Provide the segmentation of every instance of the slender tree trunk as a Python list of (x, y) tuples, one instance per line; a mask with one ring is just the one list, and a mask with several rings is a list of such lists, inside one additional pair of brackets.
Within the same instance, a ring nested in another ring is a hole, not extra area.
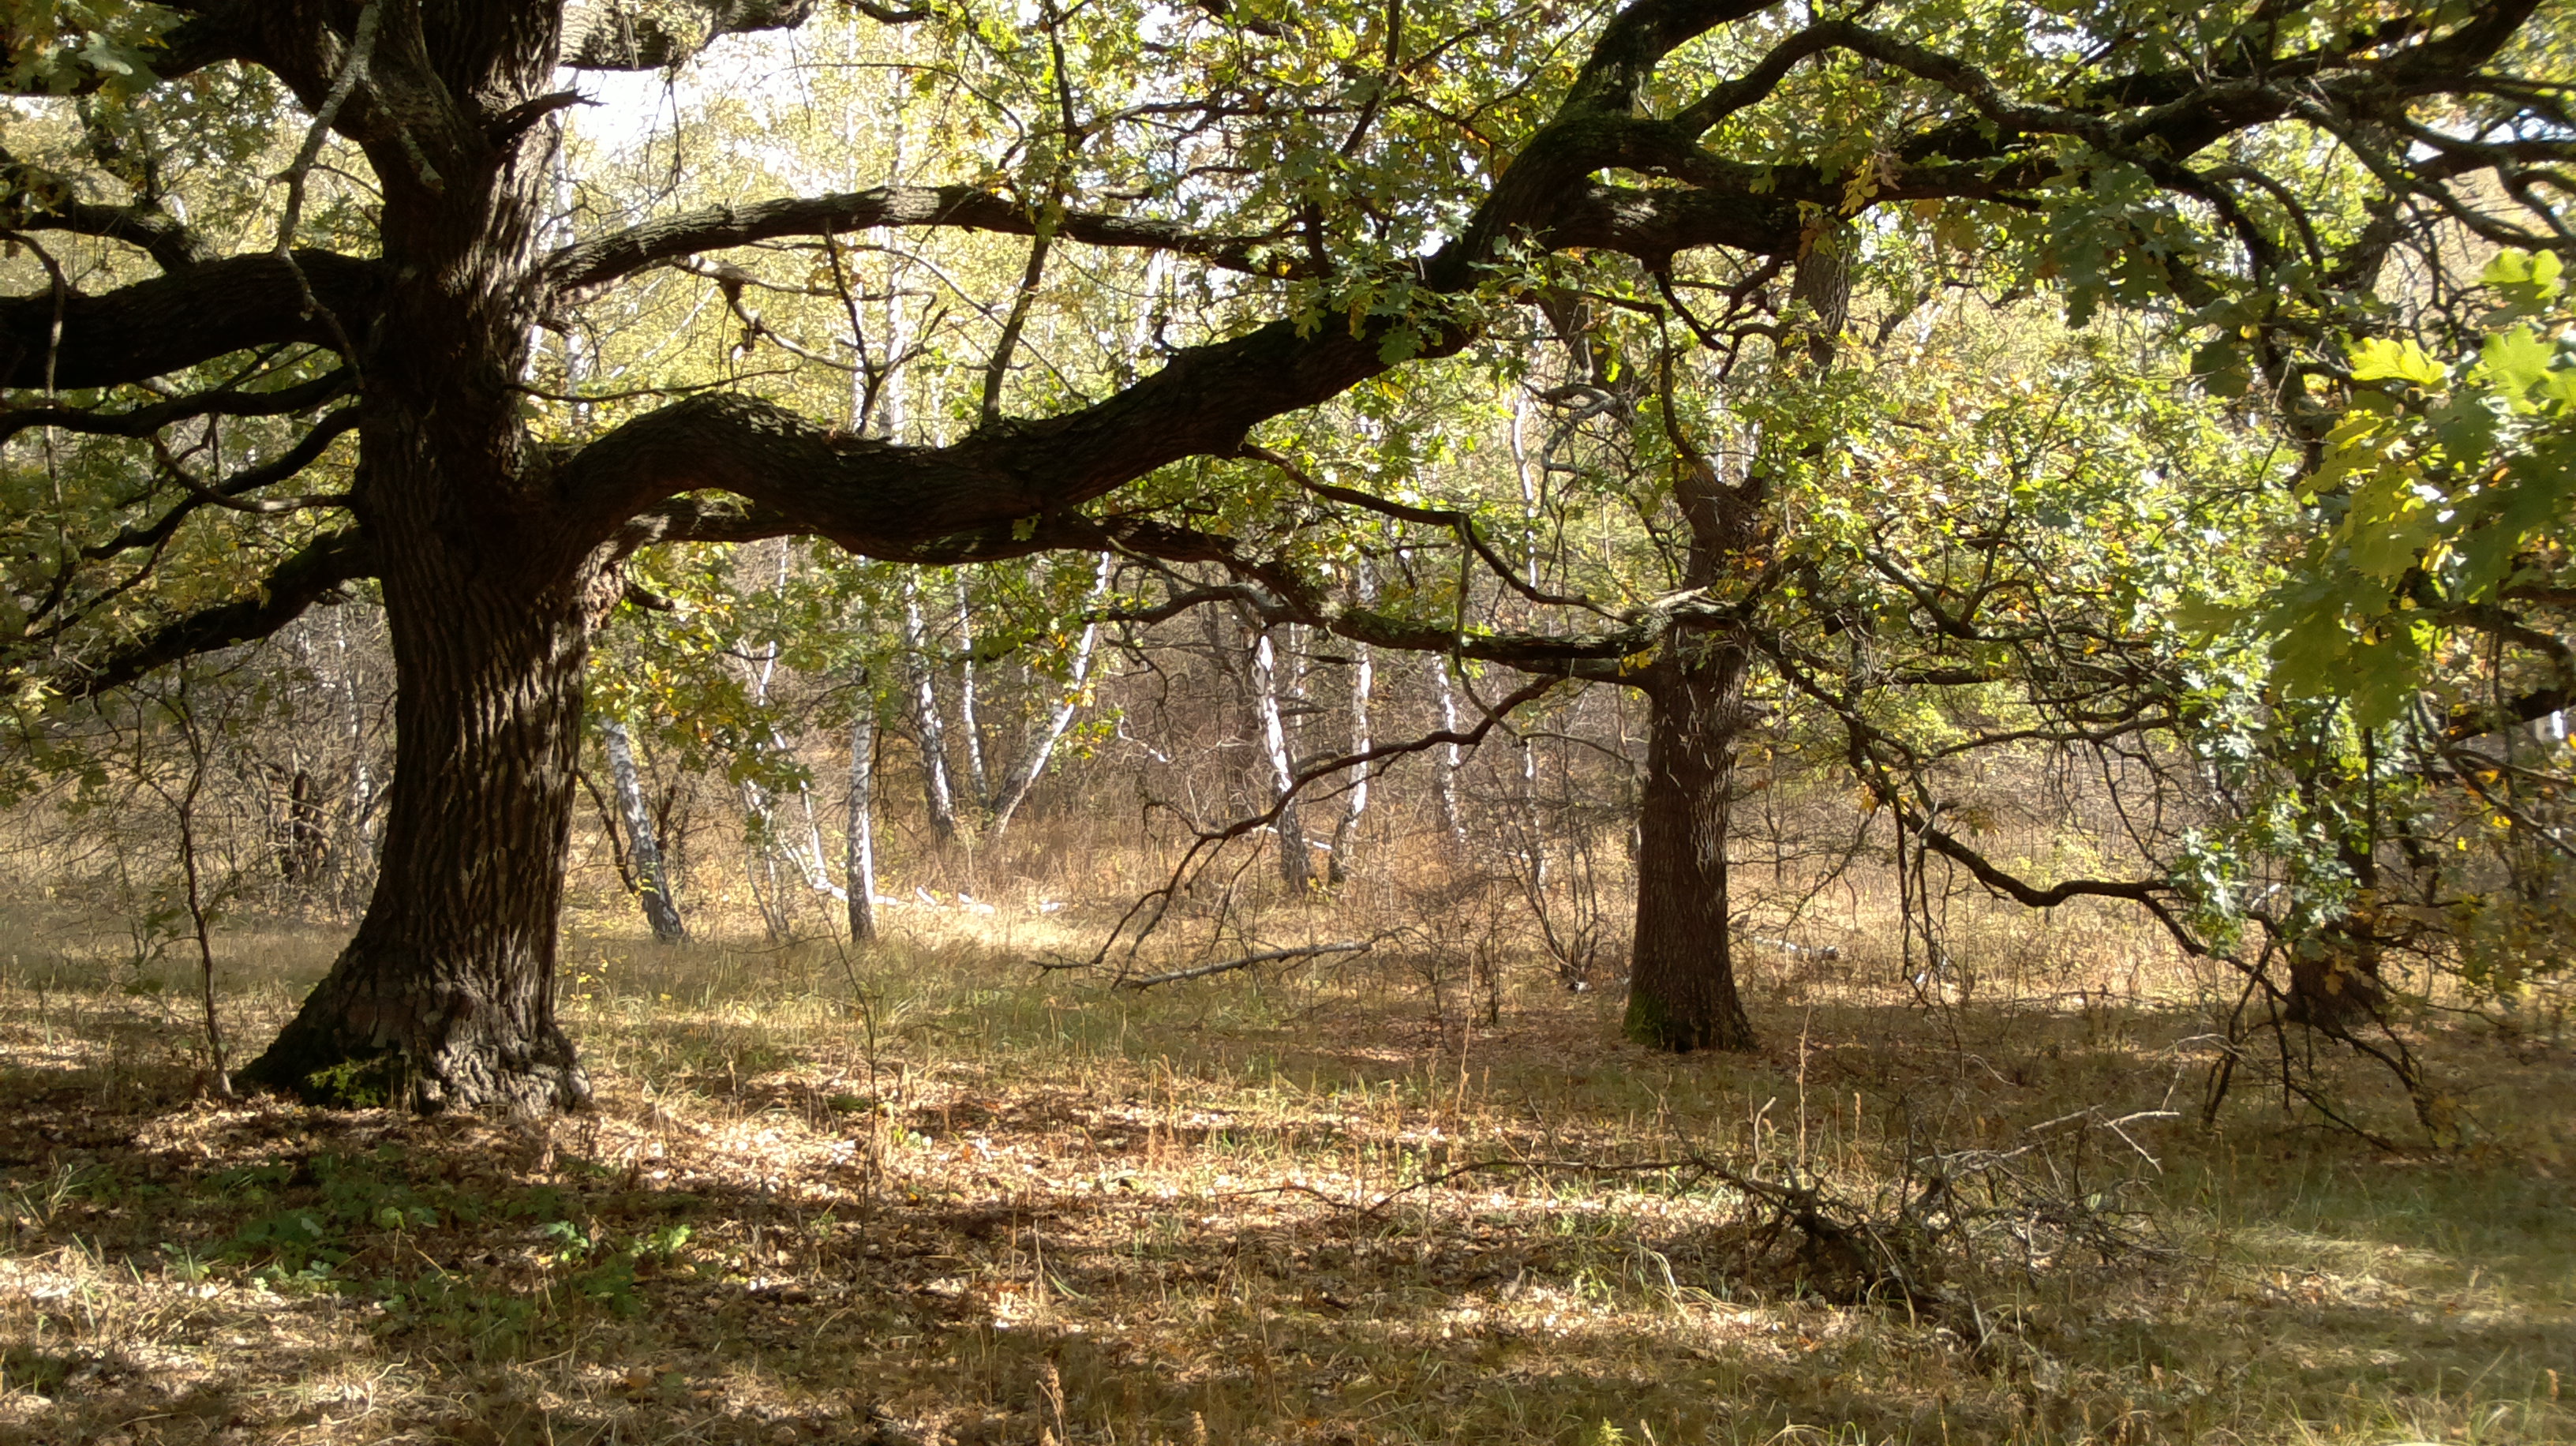
[[(1445, 848), (1462, 853), (1467, 841), (1457, 790), (1457, 779), (1463, 756), (1458, 744), (1443, 744), (1434, 765), (1433, 796)], [(1458, 716), (1454, 690), (1449, 674), (1449, 659), (1435, 655), (1427, 659), (1433, 688), (1439, 729), (1451, 733), (1457, 732)]]
[[(1524, 439), (1529, 402), (1527, 388), (1517, 388), (1508, 436), (1509, 452), (1521, 495), (1523, 514), (1522, 578), (1532, 589), (1537, 587), (1541, 573), (1539, 534), (1539, 486)], [(1527, 852), (1526, 867), (1534, 898), (1544, 899), (1548, 883), (1547, 835), (1540, 818), (1537, 801), (1537, 762), (1532, 742), (1525, 737), (1517, 740), (1518, 765), (1521, 776), (1521, 808)]]
[(1521, 790), (1520, 806), (1524, 834), (1529, 842), (1528, 870), (1533, 886), (1543, 893), (1549, 881), (1548, 837), (1540, 813), (1538, 797), (1538, 767), (1533, 741), (1524, 737), (1516, 741)]
[(961, 667), (959, 693), (959, 730), (967, 756), (969, 796), (976, 807), (989, 809), (994, 796), (988, 778), (977, 704), (977, 674), (973, 657), (973, 620), (967, 586), (962, 574), (956, 580), (956, 604)]
[[(1328, 882), (1338, 885), (1348, 880), (1356, 870), (1351, 854), (1356, 847), (1357, 829), (1369, 803), (1369, 778), (1366, 764), (1351, 768), (1342, 813), (1335, 827), (1327, 869)], [(1368, 644), (1356, 644), (1356, 659), (1349, 678), (1350, 743), (1353, 754), (1365, 753), (1372, 745), (1371, 707), (1374, 675), (1373, 653)]]
[(1312, 884), (1312, 862), (1291, 789), (1296, 775), (1279, 702), (1276, 651), (1270, 630), (1263, 628), (1256, 634), (1251, 665), (1254, 699), (1264, 749), (1272, 777), (1274, 801), (1284, 801), (1275, 822), (1282, 882), (1302, 896)]
[(321, 873), (327, 845), (319, 787), (299, 756), (289, 779), (285, 849), (282, 871), (288, 884), (308, 890)]
[[(1006, 775), (993, 801), (991, 829), (995, 838), (1001, 836), (1039, 777), (1043, 776), (1054, 750), (1080, 709), (1098, 637), (1098, 623), (1087, 624), (1078, 644), (1068, 688), (1012, 770)], [(1099, 554), (1095, 582), (1085, 605), (1095, 607), (1106, 594), (1114, 571), (1114, 554)]]
[(854, 944), (871, 944), (879, 938), (873, 911), (876, 883), (873, 819), (877, 699), (867, 668), (858, 669), (856, 701), (850, 731), (851, 758), (847, 805), (844, 870), (848, 927)]
[(942, 715), (939, 710), (933, 676), (927, 662), (925, 633), (915, 581), (907, 574), (903, 584), (904, 614), (902, 633), (904, 664), (908, 676), (910, 709), (922, 760), (925, 797), (935, 840), (943, 845), (957, 834), (957, 822)]
[(1730, 950), (1727, 847), (1729, 800), (1736, 747), (1745, 723), (1743, 687), (1748, 659), (1740, 646), (1676, 637), (1669, 646), (1700, 649), (1657, 665), (1661, 677), (1649, 686), (1649, 750), (1642, 802), (1634, 954), (1625, 1032), (1638, 1043), (1672, 1051), (1751, 1049), (1755, 1040), (1735, 987)]
[(641, 785), (640, 773), (627, 726), (622, 720), (610, 719), (601, 726), (619, 813), (628, 834), (640, 908), (657, 941), (671, 944), (687, 939), (686, 927), (661, 852)]
[[(747, 867), (769, 937), (777, 941), (793, 937), (793, 908), (788, 894), (791, 881), (811, 892), (839, 897), (841, 890), (830, 881), (809, 785), (798, 783), (797, 801), (803, 815), (805, 842), (800, 849), (781, 821), (778, 796), (754, 778), (746, 778), (741, 785), (747, 821)], [(748, 684), (749, 701), (765, 710), (779, 659), (780, 647), (773, 641), (752, 668)], [(796, 751), (774, 722), (751, 745), (754, 756), (792, 760)], [(783, 594), (791, 573), (793, 547), (781, 547), (774, 590)], [(782, 866), (792, 880), (782, 878)]]

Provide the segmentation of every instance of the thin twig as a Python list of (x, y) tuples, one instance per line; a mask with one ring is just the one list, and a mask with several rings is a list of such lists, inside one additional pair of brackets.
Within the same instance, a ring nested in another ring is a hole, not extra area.
[(1112, 988), (1142, 989), (1162, 984), (1210, 976), (1279, 961), (1367, 951), (1383, 940), (1381, 935), (1378, 939), (1296, 947), (1262, 952), (1229, 960), (1153, 975), (1129, 977), (1114, 980)]

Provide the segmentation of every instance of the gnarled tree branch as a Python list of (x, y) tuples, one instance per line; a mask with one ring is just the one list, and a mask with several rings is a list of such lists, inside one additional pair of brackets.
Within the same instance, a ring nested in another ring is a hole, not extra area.
[(387, 280), (381, 264), (321, 250), (300, 250), (290, 264), (273, 255), (244, 255), (206, 263), (95, 295), (74, 294), (63, 299), (59, 345), (54, 342), (55, 298), (49, 293), (0, 299), (0, 385), (37, 388), (48, 380), (64, 391), (105, 386), (162, 376), (232, 352), (275, 343), (335, 344), (322, 312), (305, 309), (296, 273), (299, 269), (323, 308), (351, 321), (372, 315)]
[(374, 575), (376, 564), (371, 551), (353, 529), (321, 536), (280, 563), (250, 596), (178, 619), (111, 653), (84, 672), (63, 679), (64, 691), (81, 696), (92, 696), (131, 683), (152, 670), (187, 657), (271, 635), (318, 602), (326, 600), (348, 582)]

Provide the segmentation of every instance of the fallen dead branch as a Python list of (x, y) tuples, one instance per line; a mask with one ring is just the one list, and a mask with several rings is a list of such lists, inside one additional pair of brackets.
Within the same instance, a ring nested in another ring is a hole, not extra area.
[(1332, 955), (1364, 952), (1375, 947), (1379, 939), (1347, 941), (1266, 951), (1228, 960), (1152, 975), (1124, 977), (1112, 981), (1113, 988), (1142, 989), (1163, 984), (1211, 976), (1270, 963)]
[(1813, 1285), (1842, 1300), (1893, 1300), (1918, 1316), (1944, 1321), (1981, 1342), (1995, 1329), (1969, 1283), (1998, 1266), (2030, 1276), (2088, 1254), (2104, 1266), (2163, 1254), (2142, 1232), (2122, 1197), (2140, 1182), (2132, 1178), (2086, 1179), (2079, 1153), (2055, 1154), (2098, 1129), (2155, 1169), (2156, 1161), (2123, 1127), (2175, 1115), (2169, 1110), (2142, 1110), (2111, 1117), (2090, 1108), (2028, 1127), (2029, 1142), (2009, 1150), (1906, 1152), (1901, 1183), (1857, 1194), (1800, 1168), (1774, 1174), (1698, 1153), (1627, 1161), (1505, 1156), (1457, 1163), (1368, 1198), (1343, 1199), (1300, 1181), (1223, 1193), (1228, 1196), (1299, 1194), (1355, 1215), (1380, 1216), (1400, 1199), (1474, 1176), (1497, 1173), (1593, 1177), (1668, 1174), (1681, 1192), (1712, 1185), (1736, 1192), (1747, 1205), (1748, 1241), (1761, 1253), (1794, 1231), (1797, 1266)]

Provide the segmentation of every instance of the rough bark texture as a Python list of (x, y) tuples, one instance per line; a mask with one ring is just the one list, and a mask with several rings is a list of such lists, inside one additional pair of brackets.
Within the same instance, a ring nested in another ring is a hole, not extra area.
[[(1723, 627), (1701, 632), (1676, 625), (1643, 686), (1649, 700), (1649, 758), (1641, 805), (1637, 918), (1626, 1033), (1641, 1044), (1672, 1050), (1750, 1050), (1756, 1042), (1734, 979), (1729, 922), (1727, 842), (1736, 753), (1749, 721), (1743, 693), (1751, 661), (1742, 633)], [(1695, 588), (1754, 573), (1777, 541), (1778, 525), (1769, 504), (1773, 458), (1757, 455), (1742, 481), (1730, 485), (1675, 432), (1684, 467), (1674, 493), (1690, 537), (1683, 578)], [(1804, 362), (1819, 372), (1830, 367), (1848, 311), (1854, 238), (1851, 226), (1836, 218), (1822, 223), (1799, 257), (1792, 287), (1793, 316), (1804, 310)]]
[(1634, 953), (1625, 1031), (1637, 1043), (1672, 1051), (1752, 1049), (1755, 1040), (1735, 987), (1730, 946), (1727, 843), (1735, 750), (1745, 722), (1743, 687), (1749, 659), (1741, 646), (1704, 640), (1658, 667), (1667, 675), (1650, 689), (1649, 751), (1642, 797)]
[[(589, 632), (609, 598), (608, 549), (552, 526), (545, 470), (531, 455), (512, 389), (524, 366), (547, 154), (538, 146), (498, 145), (480, 117), (458, 111), (442, 66), (467, 68), (474, 103), (520, 103), (548, 80), (548, 48), (513, 21), (497, 23), (461, 50), (430, 49), (405, 28), (374, 56), (369, 99), (342, 112), (385, 182), (383, 267), (409, 283), (389, 290), (371, 328), (353, 314), (336, 322), (360, 349), (364, 382), (356, 514), (373, 540), (398, 678), (395, 763), (378, 883), (355, 937), (285, 1031), (244, 1076), (324, 1102), (547, 1109), (580, 1106), (590, 1091), (553, 1009), (557, 925), (575, 785)], [(310, 101), (338, 62), (325, 53), (285, 75)]]
[(441, 565), (443, 550), (423, 545), (387, 571), (387, 610), (405, 686), (398, 696), (395, 771), (378, 884), (356, 936), (289, 1026), (243, 1078), (327, 1103), (565, 1108), (585, 1102), (589, 1088), (553, 1012), (556, 941), (578, 740), (590, 603), (577, 577), (534, 591)]
[(2354, 941), (2330, 936), (2307, 944), (2291, 957), (2288, 997), (2282, 1017), (2338, 1037), (2372, 1019), (2386, 999), (2386, 987), (2378, 980), (2371, 954), (2361, 947), (2339, 948)]

